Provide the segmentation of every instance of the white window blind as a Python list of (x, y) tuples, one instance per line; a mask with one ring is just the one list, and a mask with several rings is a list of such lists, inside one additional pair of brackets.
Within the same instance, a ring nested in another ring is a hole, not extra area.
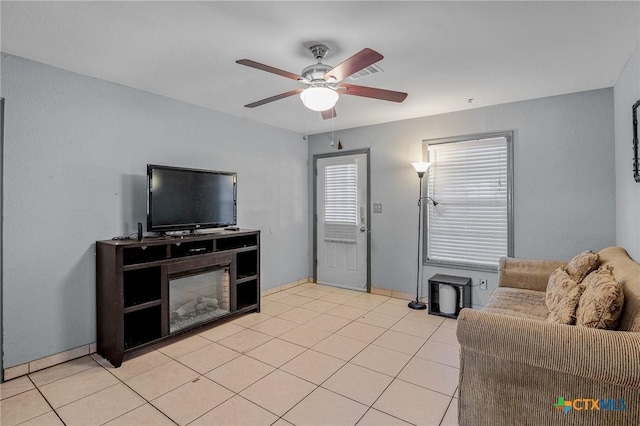
[(428, 153), (431, 164), (428, 181), (428, 192), (430, 196), (445, 207), (445, 214), (436, 215), (433, 205), (429, 201), (427, 237), (427, 257), (430, 261), (491, 267), (497, 266), (499, 257), (508, 255), (508, 156), (506, 137), (435, 144), (428, 145)]
[(356, 242), (357, 210), (357, 163), (349, 163), (345, 164), (327, 165), (325, 169), (325, 183), (324, 220), (325, 240), (354, 243)]

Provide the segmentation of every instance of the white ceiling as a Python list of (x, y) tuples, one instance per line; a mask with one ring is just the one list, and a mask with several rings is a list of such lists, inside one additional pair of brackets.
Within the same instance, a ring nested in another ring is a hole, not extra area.
[[(400, 2), (396, 1), (368, 2), (303, 1), (291, 2), (19, 2), (1, 1), (1, 48), (4, 52), (282, 128), (310, 134), (574, 92), (613, 86), (640, 39), (640, 2), (519, 2)], [(409, 97), (401, 104), (343, 95), (337, 105), (338, 118), (324, 121), (317, 112), (305, 111), (297, 95), (249, 110), (242, 105), (299, 87), (296, 81), (235, 64), (236, 59), (247, 58), (295, 73), (315, 62), (304, 45), (310, 42), (323, 42), (331, 49), (324, 62), (334, 66), (366, 46), (386, 56), (378, 64), (385, 72), (367, 76), (350, 83), (407, 92)]]

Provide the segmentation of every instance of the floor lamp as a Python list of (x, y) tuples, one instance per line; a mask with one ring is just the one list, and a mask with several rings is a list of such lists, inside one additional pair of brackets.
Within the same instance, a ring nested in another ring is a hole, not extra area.
[(422, 203), (422, 199), (430, 199), (435, 205), (439, 204), (429, 197), (422, 197), (422, 182), (424, 174), (426, 173), (430, 165), (428, 162), (414, 162), (412, 164), (416, 171), (420, 180), (420, 185), (418, 203), (419, 214), (418, 217), (418, 254), (417, 271), (416, 294), (416, 300), (409, 302), (408, 307), (412, 309), (419, 310), (426, 309), (426, 304), (420, 301), (419, 293), (420, 287), (420, 275), (422, 263), (421, 255), (422, 239), (422, 234), (421, 230), (422, 226), (422, 212), (423, 214)]

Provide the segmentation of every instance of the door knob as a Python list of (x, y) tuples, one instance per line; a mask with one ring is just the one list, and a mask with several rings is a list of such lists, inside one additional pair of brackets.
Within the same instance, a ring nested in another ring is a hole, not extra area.
[(362, 226), (361, 228), (360, 226), (360, 232), (364, 232), (366, 231), (366, 227)]

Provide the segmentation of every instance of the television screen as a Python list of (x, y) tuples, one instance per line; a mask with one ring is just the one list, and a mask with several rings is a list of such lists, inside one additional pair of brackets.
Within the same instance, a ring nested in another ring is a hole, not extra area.
[(155, 165), (147, 165), (148, 184), (147, 209), (147, 231), (153, 231), (191, 230), (201, 228), (212, 228), (236, 225), (236, 185), (237, 177), (236, 173), (229, 172), (202, 170)]

